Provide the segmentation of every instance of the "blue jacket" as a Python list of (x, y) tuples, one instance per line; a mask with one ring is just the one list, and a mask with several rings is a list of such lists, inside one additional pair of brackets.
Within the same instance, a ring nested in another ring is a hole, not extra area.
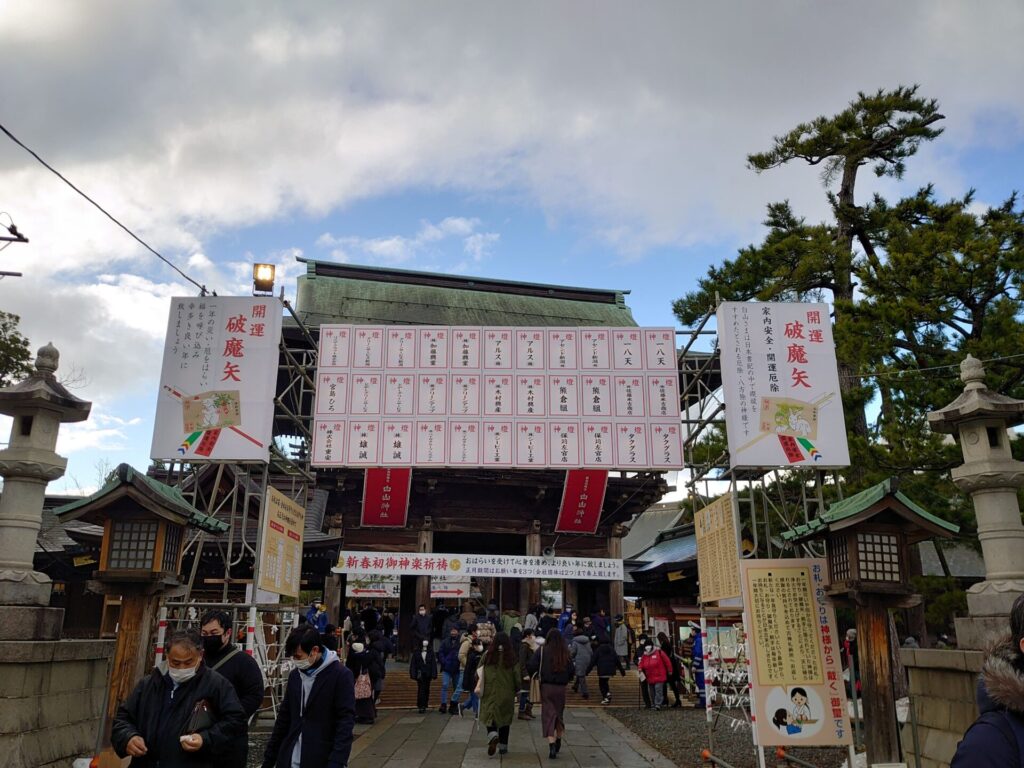
[(462, 643), (458, 637), (453, 640), (450, 636), (444, 639), (441, 644), (439, 649), (438, 662), (442, 672), (446, 672), (450, 675), (458, 675), (460, 668), (459, 652)]
[(318, 613), (318, 612), (315, 606), (310, 608), (306, 615), (307, 622), (320, 633), (324, 633), (329, 622), (327, 612)]
[(951, 763), (951, 768), (1011, 768), (1024, 765), (1024, 656), (1008, 641), (997, 647), (985, 662), (979, 678), (977, 700), (980, 716), (965, 734)]
[[(351, 672), (341, 663), (333, 652), (328, 652), (322, 665), (311, 673), (293, 670), (288, 679), (286, 691), (263, 760), (263, 768), (292, 768), (292, 757), (295, 745), (301, 735), (301, 768), (342, 768), (348, 764), (353, 740), (353, 729), (355, 718), (354, 680)], [(304, 696), (303, 676), (315, 676), (312, 685)]]

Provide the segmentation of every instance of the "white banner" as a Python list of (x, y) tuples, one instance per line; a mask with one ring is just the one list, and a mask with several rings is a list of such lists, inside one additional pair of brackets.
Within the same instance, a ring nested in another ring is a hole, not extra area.
[(623, 563), (621, 559), (608, 558), (536, 557), (499, 555), (393, 552), (342, 551), (333, 572), (362, 574), (370, 572), (384, 576), (421, 575), (469, 578), (483, 577), (558, 578), (592, 580), (623, 580)]
[(383, 576), (378, 574), (360, 573), (349, 573), (346, 579), (346, 596), (358, 599), (368, 599), (377, 598), (388, 599), (400, 597), (400, 578), (395, 576)]
[[(280, 301), (272, 297), (172, 297), (150, 457), (156, 459), (196, 462), (230, 460), (269, 461), (282, 315)], [(325, 414), (333, 413), (346, 398), (345, 381), (333, 376), (316, 404)]]
[(841, 467), (850, 465), (829, 308), (825, 303), (751, 303), (725, 302), (719, 306), (717, 315), (730, 461), (732, 467), (788, 467), (792, 466)]
[[(316, 466), (429, 466), (644, 469), (671, 470), (683, 467), (674, 329), (668, 328), (545, 328), (321, 325), (312, 464)], [(415, 438), (396, 447), (392, 439), (381, 440), (393, 423), (402, 423)]]
[(452, 576), (430, 576), (430, 598), (435, 599), (457, 599), (471, 596), (472, 588), (470, 577)]

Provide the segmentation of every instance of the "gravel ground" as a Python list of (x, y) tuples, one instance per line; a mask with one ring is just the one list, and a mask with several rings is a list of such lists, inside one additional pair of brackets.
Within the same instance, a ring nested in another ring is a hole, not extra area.
[[(710, 765), (701, 761), (700, 754), (708, 745), (707, 723), (704, 711), (690, 708), (669, 709), (656, 712), (642, 709), (620, 708), (609, 708), (604, 711), (617, 718), (645, 741), (682, 768)], [(715, 755), (736, 768), (756, 768), (757, 764), (749, 730), (744, 728), (733, 730), (723, 719), (714, 732)], [(846, 762), (846, 749), (824, 748), (791, 749), (792, 755), (822, 768), (838, 768)], [(769, 755), (766, 751), (767, 765), (775, 765), (774, 758), (768, 760)]]

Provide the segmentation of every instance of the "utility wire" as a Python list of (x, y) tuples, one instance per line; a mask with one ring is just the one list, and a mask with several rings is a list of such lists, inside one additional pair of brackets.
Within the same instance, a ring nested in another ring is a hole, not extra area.
[[(960, 367), (960, 363), (954, 363), (955, 364), (942, 365), (920, 368), (914, 368), (901, 370), (877, 371), (858, 374), (852, 374), (845, 378), (853, 379), (876, 378), (896, 377), (908, 375), (915, 375), (927, 372), (934, 371), (955, 369)], [(979, 361), (981, 364), (992, 363), (997, 363), (1024, 357), (1024, 353), (995, 357)]]
[(5, 134), (16, 144), (27, 152), (46, 168), (54, 174), (145, 248), (162, 261), (169, 266), (183, 278), (200, 289), (202, 295), (207, 295), (206, 287), (190, 277), (172, 262), (157, 251), (106, 210), (98, 203), (40, 157), (37, 153), (27, 146), (11, 133), (4, 125), (0, 123), (0, 130)]

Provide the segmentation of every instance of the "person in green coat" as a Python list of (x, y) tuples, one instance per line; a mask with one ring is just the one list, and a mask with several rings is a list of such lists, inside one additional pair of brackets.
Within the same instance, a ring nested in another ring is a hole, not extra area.
[(488, 755), (493, 756), (497, 750), (502, 754), (507, 753), (510, 727), (515, 715), (515, 696), (520, 687), (521, 677), (516, 652), (508, 634), (499, 631), (495, 636), (481, 662), (478, 671), (477, 693), (480, 697), (480, 721), (486, 725), (488, 733)]

